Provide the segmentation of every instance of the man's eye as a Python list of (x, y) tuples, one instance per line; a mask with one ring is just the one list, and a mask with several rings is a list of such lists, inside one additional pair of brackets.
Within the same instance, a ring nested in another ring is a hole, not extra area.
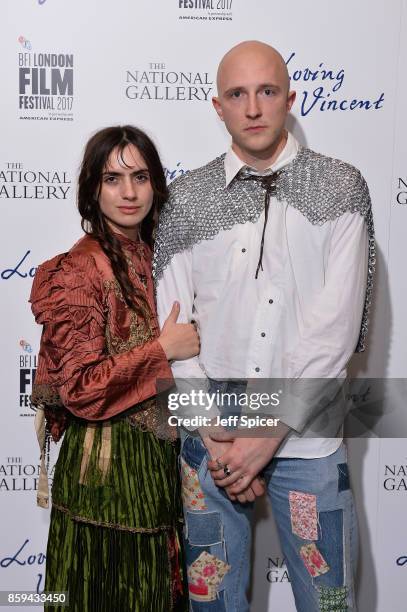
[(115, 183), (117, 179), (117, 177), (113, 176), (106, 176), (108, 177), (104, 177), (106, 178), (104, 179), (106, 183)]
[(241, 92), (239, 91), (235, 91), (231, 94), (233, 98), (239, 98), (241, 96)]
[(269, 88), (265, 88), (264, 91), (265, 95), (268, 96), (272, 96), (273, 94), (273, 90)]

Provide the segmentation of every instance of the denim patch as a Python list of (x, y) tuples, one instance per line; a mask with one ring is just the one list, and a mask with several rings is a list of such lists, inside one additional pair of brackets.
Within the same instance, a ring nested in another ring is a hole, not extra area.
[(319, 608), (320, 612), (347, 612), (348, 608), (347, 603), (347, 588), (343, 586), (341, 587), (318, 587), (319, 595)]
[(184, 442), (182, 447), (181, 456), (193, 469), (199, 470), (203, 460), (206, 455), (206, 448), (203, 443), (199, 437), (188, 436)]
[(198, 558), (189, 566), (187, 571), (188, 575), (189, 593), (191, 599), (195, 601), (207, 602), (212, 601), (216, 601), (219, 587), (222, 582), (225, 575), (230, 569), (229, 565), (220, 559), (206, 551), (202, 551)]
[(318, 540), (318, 532), (317, 528), (318, 524), (317, 517), (317, 510), (316, 495), (293, 491), (289, 491), (289, 501), (291, 522), (292, 532), (302, 539), (311, 540)]
[(338, 472), (338, 492), (341, 492), (350, 489), (349, 472), (347, 463), (337, 464)]
[(326, 561), (330, 568), (330, 571), (315, 578), (315, 585), (329, 587), (342, 587), (344, 583), (344, 569), (343, 526), (343, 509), (319, 512), (319, 521), (320, 537), (318, 541), (318, 548), (323, 557)]
[(197, 471), (188, 464), (182, 456), (181, 458), (181, 477), (182, 483), (181, 487), (182, 499), (184, 508), (191, 510), (206, 510), (207, 508), (204, 494), (202, 490)]
[(314, 543), (303, 545), (300, 549), (300, 555), (309, 573), (313, 578), (329, 572), (330, 568)]
[(186, 514), (187, 538), (188, 542), (191, 546), (213, 546), (222, 542), (222, 524), (220, 512), (192, 513), (187, 511)]

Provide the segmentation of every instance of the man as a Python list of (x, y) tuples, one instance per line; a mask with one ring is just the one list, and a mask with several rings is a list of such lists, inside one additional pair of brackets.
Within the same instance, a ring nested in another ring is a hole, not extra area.
[(218, 96), (213, 99), (214, 107), (233, 139), (228, 153), (172, 182), (171, 196), (161, 220), (156, 246), (155, 269), (159, 317), (163, 321), (174, 299), (181, 303), (181, 321), (196, 320), (201, 336), (201, 354), (197, 358), (173, 364), (173, 373), (182, 386), (195, 383), (212, 393), (239, 395), (278, 378), (304, 382), (303, 393), (289, 392), (281, 406), (267, 411), (282, 418), (272, 438), (264, 432), (252, 437), (231, 433), (215, 436), (201, 427), (199, 436), (183, 429), (181, 462), (189, 586), (192, 610), (246, 611), (249, 576), (251, 503), (267, 486), (292, 584), (297, 608), (300, 612), (355, 610), (354, 583), (357, 530), (338, 413), (345, 402), (340, 384), (346, 376), (346, 366), (353, 352), (364, 349), (374, 261), (373, 227), (368, 189), (359, 172), (351, 166), (301, 147), (284, 125), (295, 98), (284, 61), (278, 52), (264, 43), (249, 41), (232, 48), (220, 62), (217, 79)]

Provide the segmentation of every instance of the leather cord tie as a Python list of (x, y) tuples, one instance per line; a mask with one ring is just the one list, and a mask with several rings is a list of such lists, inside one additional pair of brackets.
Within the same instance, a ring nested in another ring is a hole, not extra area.
[(275, 172), (263, 175), (254, 173), (250, 168), (243, 168), (236, 177), (238, 180), (245, 181), (252, 180), (258, 182), (265, 190), (264, 213), (264, 221), (261, 240), (259, 259), (255, 275), (256, 280), (261, 269), (263, 272), (263, 262), (262, 264), (263, 257), (265, 233), (269, 213), (270, 199), (276, 190), (276, 180), (280, 172)]

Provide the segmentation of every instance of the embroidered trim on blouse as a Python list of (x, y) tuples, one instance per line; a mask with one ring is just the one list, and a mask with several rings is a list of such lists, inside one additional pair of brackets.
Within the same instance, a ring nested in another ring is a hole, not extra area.
[[(124, 308), (130, 312), (130, 329), (128, 339), (125, 340), (113, 334), (110, 329), (111, 313), (108, 314), (108, 322), (106, 326), (105, 333), (106, 343), (109, 355), (114, 355), (120, 353), (127, 352), (136, 347), (141, 346), (156, 337), (153, 330), (153, 317), (151, 312), (147, 312), (144, 319), (139, 317), (135, 311), (131, 311), (125, 303)], [(168, 415), (165, 407), (158, 404), (155, 398), (150, 398), (139, 404), (137, 411), (125, 418), (130, 425), (144, 431), (149, 431), (155, 434), (159, 438), (174, 442), (177, 436), (175, 428), (168, 425)], [(112, 290), (119, 299), (124, 302), (120, 286), (117, 280), (106, 280), (104, 284), (107, 291)]]
[(30, 400), (33, 405), (37, 406), (42, 404), (46, 406), (53, 407), (59, 407), (64, 408), (63, 404), (58, 392), (51, 386), (47, 384), (36, 384), (34, 383)]

